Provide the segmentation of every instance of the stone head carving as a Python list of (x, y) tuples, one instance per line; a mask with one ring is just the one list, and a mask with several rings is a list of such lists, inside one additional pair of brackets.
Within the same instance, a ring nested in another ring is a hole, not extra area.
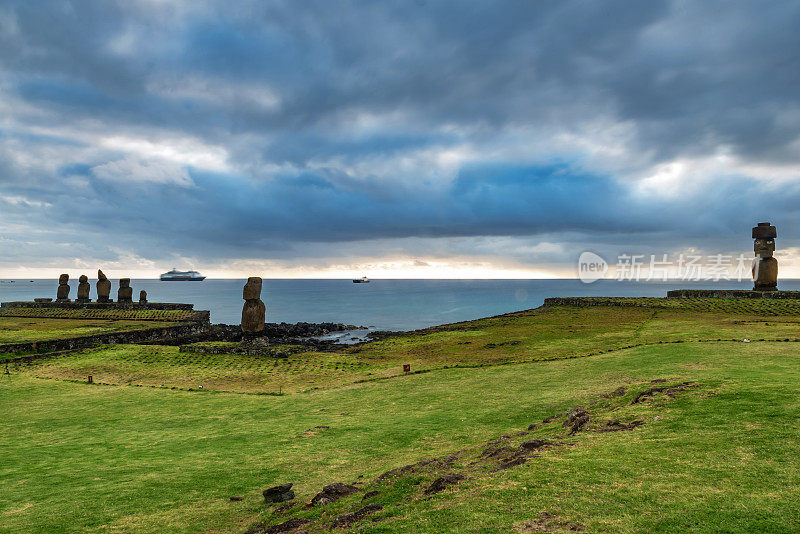
[(261, 295), (262, 283), (262, 279), (259, 277), (249, 277), (248, 280), (243, 289), (243, 299), (246, 300), (259, 299)]
[(106, 276), (102, 271), (103, 270), (98, 270), (98, 281), (96, 284), (98, 298), (98, 302), (111, 302), (109, 297), (111, 289), (111, 283)]
[(61, 274), (59, 277), (59, 285), (57, 291), (57, 301), (69, 301), (69, 296), (70, 287), (68, 284), (69, 278), (69, 274)]
[(90, 286), (88, 282), (88, 277), (85, 275), (81, 275), (79, 278), (79, 282), (77, 292), (77, 300), (80, 302), (88, 302), (89, 300)]
[(754, 251), (756, 258), (753, 265), (754, 290), (769, 291), (773, 291), (777, 289), (778, 262), (773, 256), (775, 249), (775, 239), (777, 236), (776, 228), (768, 222), (762, 222), (752, 229), (752, 236), (754, 240)]
[(121, 278), (119, 281), (118, 298), (118, 302), (123, 303), (128, 303), (132, 302), (132, 298), (133, 290), (130, 286), (130, 278)]
[(262, 287), (262, 279), (259, 277), (250, 277), (245, 285), (243, 289), (243, 297), (245, 301), (243, 308), (242, 315), (241, 327), (243, 334), (250, 336), (255, 335), (263, 331), (265, 326), (266, 310), (264, 303), (260, 300), (260, 296)]
[(754, 249), (755, 255), (759, 257), (764, 258), (772, 257), (775, 250), (775, 243), (774, 239), (756, 239), (754, 242)]

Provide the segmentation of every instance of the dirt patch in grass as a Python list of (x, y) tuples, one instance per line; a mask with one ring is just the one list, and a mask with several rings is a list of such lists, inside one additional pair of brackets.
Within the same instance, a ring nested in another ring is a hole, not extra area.
[(414, 464), (407, 465), (402, 467), (389, 470), (383, 473), (376, 478), (375, 482), (379, 482), (387, 478), (398, 475), (412, 473), (420, 471), (423, 468), (440, 468), (438, 469), (448, 468), (452, 466), (458, 457), (458, 455), (456, 454), (440, 458), (427, 459)]
[(695, 387), (697, 385), (693, 382), (684, 382), (674, 386), (669, 386), (653, 387), (641, 392), (633, 399), (632, 404), (640, 403), (644, 399), (655, 396), (657, 394), (664, 393), (670, 397), (674, 397), (676, 393), (683, 391), (691, 387)]
[(334, 519), (331, 525), (331, 529), (338, 528), (344, 528), (349, 526), (354, 523), (363, 519), (371, 513), (382, 510), (383, 506), (373, 503), (365, 506), (354, 512), (344, 514), (339, 516)]
[(351, 485), (340, 483), (333, 483), (323, 488), (323, 490), (314, 496), (311, 501), (311, 505), (326, 505), (359, 491), (359, 488)]
[(538, 517), (532, 520), (524, 522), (516, 527), (517, 532), (527, 533), (536, 532), (559, 532), (557, 531), (579, 532), (585, 530), (585, 526), (578, 523), (562, 520), (556, 516), (547, 512), (541, 512)]
[(448, 486), (453, 485), (464, 479), (464, 475), (457, 473), (448, 473), (436, 479), (424, 492), (427, 496), (428, 495), (440, 492), (447, 488)]
[(569, 429), (569, 436), (576, 434), (578, 432), (590, 421), (591, 417), (587, 411), (583, 408), (578, 408), (571, 412), (567, 417), (562, 426)]
[(291, 532), (311, 522), (309, 521), (311, 520), (299, 518), (292, 518), (277, 525), (268, 526), (264, 524), (261, 524), (254, 526), (245, 532), (245, 534), (279, 534)]
[(607, 422), (606, 427), (599, 429), (598, 432), (605, 432), (628, 431), (633, 430), (638, 427), (643, 425), (645, 423), (640, 420), (635, 420), (630, 423), (623, 423), (617, 420), (611, 420)]

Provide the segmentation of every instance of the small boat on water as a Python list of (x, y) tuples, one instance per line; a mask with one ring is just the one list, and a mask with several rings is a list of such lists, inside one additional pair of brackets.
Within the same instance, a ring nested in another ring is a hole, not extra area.
[(188, 271), (178, 271), (175, 267), (172, 270), (166, 273), (160, 275), (160, 281), (201, 281), (206, 278), (196, 271), (192, 270)]
[(364, 276), (361, 278), (353, 279), (352, 282), (355, 283), (368, 283), (371, 281), (365, 276)]

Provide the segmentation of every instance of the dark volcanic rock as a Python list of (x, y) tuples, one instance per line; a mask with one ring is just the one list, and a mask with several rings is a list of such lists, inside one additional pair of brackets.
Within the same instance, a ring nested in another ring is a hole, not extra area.
[(280, 534), (292, 531), (310, 522), (308, 519), (296, 518), (292, 518), (280, 524), (270, 526), (266, 526), (262, 523), (246, 531), (245, 534)]
[(314, 496), (311, 501), (311, 505), (325, 505), (329, 504), (360, 490), (356, 486), (340, 483), (334, 483), (324, 487), (322, 491)]
[(672, 398), (676, 393), (695, 386), (696, 384), (692, 382), (684, 382), (675, 386), (667, 387), (668, 386), (650, 388), (638, 394), (634, 399), (631, 404), (637, 404), (646, 398), (651, 397), (658, 393), (665, 393)]
[(457, 483), (465, 478), (463, 475), (455, 473), (448, 473), (438, 478), (425, 490), (424, 494), (430, 494), (437, 493), (445, 489), (447, 486), (452, 485)]
[(627, 390), (623, 385), (615, 390), (609, 393), (601, 395), (602, 398), (612, 398), (621, 396), (625, 394)]
[(383, 473), (376, 478), (375, 482), (379, 482), (389, 477), (410, 472), (414, 472), (422, 468), (428, 467), (430, 466), (441, 469), (450, 468), (457, 458), (457, 455), (451, 455), (440, 458), (434, 458), (420, 461), (415, 464), (411, 464), (389, 470)]
[[(272, 345), (298, 345), (311, 346), (319, 350), (334, 350), (339, 347), (335, 342), (318, 340), (310, 338), (347, 330), (363, 329), (363, 327), (338, 323), (311, 323), (301, 322), (292, 324), (288, 323), (266, 323), (264, 328), (259, 334), (248, 334), (246, 341), (248, 345), (242, 347), (242, 353), (248, 353), (250, 348), (257, 349)], [(240, 325), (213, 324), (204, 335), (192, 340), (187, 341), (187, 343), (203, 341), (243, 341), (244, 337)]]
[(372, 490), (365, 493), (362, 499), (362, 502), (373, 497), (377, 496), (380, 492), (376, 490)]
[(266, 503), (278, 503), (287, 501), (295, 498), (295, 494), (293, 490), (291, 490), (293, 483), (285, 484), (269, 488), (263, 491), (263, 495)]
[(367, 516), (370, 513), (382, 510), (383, 506), (373, 503), (367, 505), (356, 511), (339, 516), (334, 519), (331, 525), (331, 529), (336, 528), (340, 528), (348, 526), (355, 522), (360, 520)]
[(578, 408), (568, 416), (563, 425), (564, 428), (570, 428), (569, 435), (573, 435), (578, 432), (589, 422), (590, 418), (589, 414), (582, 408)]
[(534, 450), (539, 449), (545, 446), (552, 445), (552, 442), (546, 440), (540, 439), (536, 439), (528, 441), (521, 444), (521, 448), (528, 450)]
[(498, 471), (525, 464), (529, 458), (522, 456), (517, 456), (500, 463), (495, 469), (495, 471)]
[(627, 424), (621, 422), (617, 420), (608, 421), (606, 427), (599, 430), (599, 432), (605, 432), (626, 431), (633, 430), (638, 427), (643, 425), (645, 423), (640, 420), (631, 421), (633, 422)]

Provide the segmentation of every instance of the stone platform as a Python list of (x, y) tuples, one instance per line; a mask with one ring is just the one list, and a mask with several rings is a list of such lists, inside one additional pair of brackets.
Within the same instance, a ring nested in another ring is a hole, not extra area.
[(145, 310), (193, 310), (193, 304), (177, 303), (167, 303), (149, 302), (142, 304), (136, 301), (128, 303), (110, 302), (54, 302), (15, 301), (17, 302), (6, 302), (0, 303), (0, 307), (5, 308), (35, 308), (46, 309), (50, 308), (71, 309), (122, 309)]
[(713, 290), (691, 289), (680, 289), (667, 291), (667, 298), (739, 298), (762, 299), (800, 299), (800, 291), (766, 291), (744, 290)]

